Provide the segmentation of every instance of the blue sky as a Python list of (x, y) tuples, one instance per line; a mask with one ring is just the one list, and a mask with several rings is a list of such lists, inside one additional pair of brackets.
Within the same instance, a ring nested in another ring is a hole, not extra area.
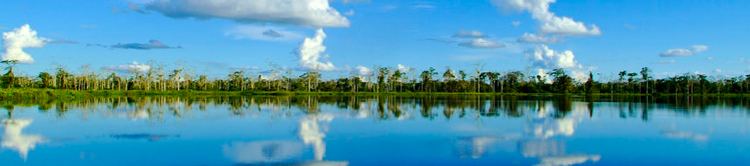
[[(162, 65), (166, 68), (183, 67), (196, 74), (224, 76), (231, 70), (242, 69), (257, 73), (275, 66), (280, 68), (321, 70), (331, 76), (358, 73), (357, 66), (372, 68), (376, 66), (395, 67), (399, 64), (419, 70), (432, 66), (442, 70), (449, 66), (454, 69), (473, 70), (479, 63), (487, 70), (504, 71), (519, 70), (535, 75), (539, 69), (546, 70), (559, 67), (582, 73), (590, 71), (609, 77), (621, 70), (635, 71), (646, 66), (654, 70), (655, 75), (667, 75), (698, 72), (714, 75), (741, 75), (749, 72), (750, 57), (745, 50), (745, 40), (750, 38), (750, 11), (744, 9), (750, 2), (737, 0), (712, 1), (694, 0), (670, 1), (636, 0), (623, 1), (559, 0), (552, 2), (548, 0), (414, 0), (339, 0), (322, 3), (318, 0), (286, 0), (278, 1), (262, 0), (276, 5), (280, 9), (266, 13), (252, 3), (240, 5), (230, 4), (228, 9), (219, 10), (215, 8), (200, 10), (185, 4), (194, 0), (113, 0), (101, 1), (79, 0), (5, 0), (0, 7), (0, 32), (11, 32), (27, 23), (46, 43), (43, 47), (22, 49), (33, 57), (34, 63), (18, 64), (21, 73), (33, 75), (40, 71), (50, 71), (59, 65), (80, 73), (84, 67), (97, 72), (121, 71), (136, 62), (154, 67)], [(551, 19), (540, 19), (534, 16), (546, 16), (550, 13), (556, 18), (568, 18), (583, 25), (581, 31), (543, 30), (543, 24), (558, 25)], [(325, 47), (324, 52), (310, 54), (317, 59), (310, 63), (303, 63), (301, 52), (305, 38), (315, 39), (317, 29), (322, 29), (325, 34), (320, 43), (312, 41), (307, 45), (312, 49)], [(301, 4), (323, 5), (339, 15), (328, 15), (284, 6), (286, 1)], [(557, 42), (519, 42), (519, 38), (525, 34), (544, 36)], [(240, 16), (220, 15), (237, 7)], [(535, 52), (550, 56), (542, 59), (534, 59)], [(457, 37), (458, 33), (476, 34), (472, 37)], [(546, 11), (535, 10), (544, 5), (550, 6)], [(129, 46), (142, 46), (136, 50)], [(185, 8), (176, 12), (170, 10)]]

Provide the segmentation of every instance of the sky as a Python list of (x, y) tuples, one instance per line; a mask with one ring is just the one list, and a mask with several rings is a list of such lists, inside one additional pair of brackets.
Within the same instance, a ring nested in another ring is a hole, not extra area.
[(502, 72), (519, 70), (531, 75), (541, 74), (556, 68), (563, 68), (580, 80), (591, 71), (603, 79), (613, 79), (620, 70), (637, 72), (643, 67), (649, 67), (657, 77), (689, 73), (700, 73), (720, 77), (738, 76), (750, 73), (750, 54), (746, 50), (746, 40), (750, 38), (750, 11), (745, 9), (750, 2), (741, 0), (692, 0), (670, 1), (637, 0), (619, 1), (579, 0), (253, 0), (99, 0), (4, 0), (0, 6), (0, 30), (3, 34), (3, 46), (0, 50), (3, 60), (18, 60), (17, 72), (30, 76), (42, 71), (53, 71), (58, 65), (75, 72), (115, 72), (126, 74), (161, 67), (166, 69), (183, 68), (192, 73), (222, 78), (235, 69), (255, 74), (268, 74), (270, 69), (291, 71), (297, 73), (312, 70), (323, 72), (324, 76), (370, 75), (376, 67), (386, 67), (415, 73), (433, 66), (440, 71), (447, 69), (473, 71), (478, 69)]

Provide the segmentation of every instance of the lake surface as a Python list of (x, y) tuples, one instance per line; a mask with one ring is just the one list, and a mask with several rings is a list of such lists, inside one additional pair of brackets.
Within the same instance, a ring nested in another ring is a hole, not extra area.
[(572, 98), (554, 97), (542, 98), (499, 96), (495, 97), (463, 96), (423, 97), (313, 97), (309, 96), (268, 97), (181, 98), (172, 97), (116, 98), (95, 98), (68, 102), (50, 101), (0, 101), (3, 129), (0, 151), (0, 165), (299, 165), (666, 165), (745, 165), (750, 162), (750, 99), (732, 98), (693, 98), (677, 97), (655, 98)]

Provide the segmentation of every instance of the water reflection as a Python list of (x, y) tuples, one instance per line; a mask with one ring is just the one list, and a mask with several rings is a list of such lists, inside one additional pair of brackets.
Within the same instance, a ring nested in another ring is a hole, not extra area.
[[(537, 165), (568, 165), (601, 163), (617, 157), (595, 148), (583, 149), (574, 142), (592, 126), (586, 126), (603, 114), (647, 124), (660, 116), (695, 117), (716, 116), (707, 110), (727, 111), (736, 114), (750, 114), (750, 98), (695, 98), (687, 101), (671, 98), (567, 98), (551, 97), (531, 98), (519, 96), (436, 96), (414, 97), (384, 96), (256, 96), (252, 97), (141, 97), (85, 98), (72, 101), (0, 101), (0, 105), (10, 113), (14, 110), (28, 116), (31, 112), (62, 120), (97, 118), (112, 120), (121, 119), (130, 123), (119, 123), (123, 126), (134, 124), (164, 125), (176, 130), (144, 131), (137, 129), (118, 132), (123, 134), (103, 134), (121, 144), (124, 140), (147, 140), (130, 142), (150, 144), (172, 143), (189, 139), (195, 139), (205, 133), (196, 132), (187, 135), (180, 127), (188, 127), (189, 123), (173, 123), (177, 121), (219, 124), (218, 127), (236, 127), (247, 122), (235, 117), (247, 117), (261, 119), (281, 119), (270, 123), (291, 123), (283, 129), (295, 130), (281, 136), (265, 137), (266, 130), (251, 133), (254, 140), (242, 140), (250, 137), (246, 133), (223, 133), (220, 143), (210, 145), (219, 154), (240, 165), (348, 165), (352, 161), (329, 161), (350, 159), (342, 156), (342, 149), (353, 151), (353, 147), (340, 148), (337, 144), (348, 140), (335, 139), (341, 129), (353, 130), (346, 126), (331, 126), (335, 123), (374, 122), (376, 127), (383, 127), (394, 123), (412, 127), (394, 126), (393, 130), (378, 130), (379, 133), (405, 131), (418, 133), (413, 137), (448, 137), (447, 141), (438, 143), (448, 146), (448, 156), (465, 160), (478, 160), (498, 158), (497, 150), (508, 150), (516, 157), (531, 161)], [(23, 130), (32, 123), (31, 118), (3, 120), (4, 130), (2, 148), (16, 151), (25, 160), (29, 152), (45, 140), (42, 136), (25, 134)], [(689, 127), (674, 127), (667, 129), (656, 127), (648, 133), (660, 139), (675, 141), (707, 142), (711, 138), (717, 140), (710, 132), (688, 131)], [(434, 129), (433, 125), (451, 125), (456, 122), (461, 125), (473, 125), (482, 130), (443, 131), (448, 129)], [(484, 122), (499, 122), (509, 126), (483, 126)], [(365, 134), (363, 130), (345, 134)], [(391, 138), (375, 135), (367, 138)], [(59, 138), (46, 132), (45, 136)], [(44, 125), (43, 120), (34, 125)], [(618, 131), (607, 131), (611, 134)]]
[[(186, 115), (197, 106), (198, 110), (204, 111), (216, 106), (227, 107), (232, 115), (243, 116), (252, 111), (266, 110), (276, 112), (283, 110), (301, 110), (307, 113), (320, 112), (321, 108), (332, 106), (337, 109), (352, 110), (351, 116), (359, 118), (374, 118), (382, 120), (403, 120), (413, 118), (412, 114), (423, 118), (432, 119), (442, 117), (446, 119), (463, 118), (472, 113), (477, 113), (471, 118), (482, 117), (523, 117), (528, 113), (559, 118), (565, 117), (576, 110), (583, 109), (589, 112), (580, 112), (588, 116), (594, 116), (594, 102), (601, 104), (611, 104), (619, 110), (621, 118), (639, 118), (647, 122), (652, 111), (663, 109), (687, 115), (704, 115), (707, 109), (730, 109), (750, 110), (750, 98), (732, 98), (710, 97), (683, 99), (678, 99), (670, 97), (652, 98), (637, 97), (617, 98), (585, 98), (551, 97), (497, 96), (479, 96), (465, 95), (463, 96), (435, 96), (413, 97), (389, 96), (265, 96), (243, 97), (127, 97), (87, 98), (71, 101), (25, 100), (18, 101), (10, 100), (0, 101), (0, 105), (6, 108), (35, 106), (42, 111), (54, 111), (61, 117), (65, 116), (72, 110), (77, 110), (85, 112), (105, 112), (114, 116), (124, 115), (134, 120), (141, 119), (157, 120), (170, 117), (179, 118)], [(547, 135), (567, 134), (572, 131), (568, 131), (564, 128), (575, 122), (567, 121), (548, 121), (552, 126), (551, 130), (540, 130), (538, 134)]]
[[(505, 141), (513, 141), (518, 144), (517, 149), (523, 157), (530, 158), (535, 158), (540, 161), (536, 165), (547, 166), (553, 166), (572, 165), (584, 163), (591, 161), (596, 162), (600, 160), (601, 156), (597, 154), (568, 154), (566, 151), (566, 143), (556, 137), (570, 137), (574, 135), (577, 124), (590, 116), (593, 111), (587, 104), (582, 102), (570, 103), (562, 103), (539, 101), (526, 105), (525, 109), (534, 110), (534, 114), (527, 114), (524, 129), (518, 129), (524, 133), (518, 137), (511, 137), (507, 136), (503, 137), (483, 136), (482, 135), (465, 139), (460, 139), (457, 143), (461, 147), (470, 149), (463, 149), (459, 148), (459, 153), (463, 158), (467, 152), (471, 152), (471, 158), (476, 159), (481, 158), (488, 149), (492, 148), (494, 143)], [(565, 113), (558, 110), (567, 110)], [(464, 145), (469, 143), (471, 146)]]
[(29, 119), (9, 119), (3, 121), (4, 129), (3, 137), (1, 142), (2, 148), (10, 149), (18, 152), (18, 153), (22, 159), (27, 160), (29, 151), (35, 149), (36, 145), (45, 141), (43, 137), (39, 135), (29, 134), (24, 134), (23, 132), (24, 128), (28, 127), (33, 121)]
[[(328, 130), (329, 124), (334, 118), (334, 115), (322, 113), (317, 114), (310, 114), (300, 118), (298, 128), (298, 136), (302, 143), (294, 141), (261, 141), (238, 143), (234, 143), (224, 147), (224, 154), (236, 162), (249, 165), (258, 164), (296, 165), (348, 165), (348, 162), (342, 161), (324, 161), (326, 150), (326, 144), (324, 139)], [(314, 161), (288, 162), (302, 153), (303, 149), (303, 144), (313, 146)]]
[(324, 140), (325, 135), (327, 126), (323, 126), (319, 123), (325, 123), (329, 122), (333, 120), (333, 115), (327, 114), (316, 114), (314, 115), (309, 115), (305, 117), (300, 120), (299, 131), (298, 135), (304, 143), (308, 145), (312, 145), (314, 149), (315, 160), (322, 161), (325, 155), (326, 150), (326, 146)]
[(295, 141), (258, 141), (254, 142), (239, 142), (230, 144), (223, 147), (224, 154), (236, 162), (245, 164), (256, 163), (273, 163), (285, 161), (300, 155), (303, 149), (303, 145)]
[(705, 134), (696, 133), (688, 131), (664, 130), (666, 131), (662, 131), (662, 135), (663, 135), (668, 138), (679, 139), (684, 139), (699, 142), (704, 142), (708, 140), (709, 136)]
[(140, 140), (157, 141), (168, 138), (177, 137), (179, 137), (179, 135), (174, 135), (158, 134), (138, 133), (136, 134), (113, 134), (109, 136), (116, 139), (133, 140)]

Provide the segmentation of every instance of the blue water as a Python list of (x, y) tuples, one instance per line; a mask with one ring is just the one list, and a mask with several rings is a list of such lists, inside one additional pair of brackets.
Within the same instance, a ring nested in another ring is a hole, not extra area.
[(495, 98), (400, 98), (346, 97), (331, 100), (317, 97), (265, 97), (261, 98), (213, 99), (148, 98), (9, 104), (3, 108), (3, 130), (0, 152), (0, 165), (352, 165), (746, 165), (750, 160), (750, 109), (744, 99), (740, 102), (708, 101), (697, 104), (687, 104), (677, 101), (660, 102), (587, 100), (523, 99), (506, 100)]

